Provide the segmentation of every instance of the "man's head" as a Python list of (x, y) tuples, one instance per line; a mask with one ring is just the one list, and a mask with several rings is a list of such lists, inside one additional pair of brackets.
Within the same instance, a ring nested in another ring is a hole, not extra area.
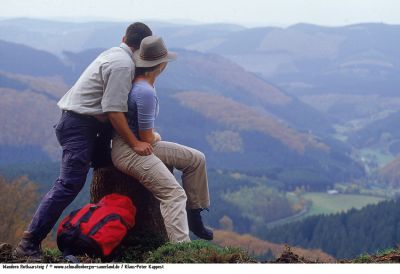
[(130, 47), (135, 50), (140, 48), (141, 41), (146, 37), (152, 35), (152, 32), (150, 28), (145, 24), (140, 22), (136, 22), (128, 26), (123, 41), (125, 43)]

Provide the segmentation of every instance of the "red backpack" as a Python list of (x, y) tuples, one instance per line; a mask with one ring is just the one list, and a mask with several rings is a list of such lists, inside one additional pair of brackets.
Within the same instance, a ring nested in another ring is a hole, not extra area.
[(107, 258), (111, 257), (114, 250), (120, 243), (126, 235), (127, 231), (133, 227), (135, 223), (135, 219), (136, 209), (132, 202), (128, 197), (118, 194), (105, 195), (97, 204), (87, 204), (82, 208), (72, 212), (68, 216), (64, 218), (59, 226), (57, 233), (57, 245), (62, 252), (64, 257), (71, 255), (82, 255), (86, 254), (90, 256), (97, 256), (103, 258)]

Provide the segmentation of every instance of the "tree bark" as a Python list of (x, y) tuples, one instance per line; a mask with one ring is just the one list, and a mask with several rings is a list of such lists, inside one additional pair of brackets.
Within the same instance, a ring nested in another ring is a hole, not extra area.
[[(105, 195), (113, 193), (117, 193), (128, 196), (131, 199), (137, 210), (136, 215), (136, 223), (134, 228), (128, 232), (128, 239), (141, 239), (140, 245), (143, 245), (143, 239), (152, 239), (154, 244), (154, 239), (158, 239), (159, 246), (168, 241), (168, 238), (163, 219), (160, 210), (159, 200), (155, 199), (152, 193), (148, 191), (145, 187), (132, 177), (121, 172), (111, 165), (110, 167), (99, 168), (94, 170), (92, 182), (90, 191), (91, 195), (91, 202), (96, 203)], [(130, 241), (129, 245), (134, 245), (136, 244)]]

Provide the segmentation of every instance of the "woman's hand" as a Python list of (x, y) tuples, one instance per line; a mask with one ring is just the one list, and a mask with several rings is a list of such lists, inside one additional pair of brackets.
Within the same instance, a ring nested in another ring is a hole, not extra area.
[(159, 133), (154, 131), (153, 134), (154, 132), (154, 143), (162, 140), (160, 134)]
[(158, 141), (161, 141), (161, 136), (153, 129), (147, 129), (145, 130), (139, 130), (139, 134), (140, 140), (141, 140), (150, 144), (153, 144)]

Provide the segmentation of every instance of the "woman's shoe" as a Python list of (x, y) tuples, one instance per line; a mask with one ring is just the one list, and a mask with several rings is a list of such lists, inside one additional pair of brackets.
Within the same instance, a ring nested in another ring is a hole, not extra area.
[(204, 226), (201, 215), (202, 208), (198, 208), (200, 209), (188, 209), (187, 212), (189, 229), (198, 237), (202, 239), (209, 240), (213, 240), (213, 231), (210, 229)]

